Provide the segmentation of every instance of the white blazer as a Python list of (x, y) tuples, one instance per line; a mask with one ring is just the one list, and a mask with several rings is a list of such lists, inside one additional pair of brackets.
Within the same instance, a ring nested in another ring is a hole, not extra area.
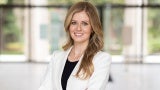
[[(105, 90), (106, 86), (107, 86), (109, 74), (110, 70), (111, 58), (109, 54), (105, 52), (99, 51), (94, 57), (93, 59), (94, 71), (92, 75), (89, 79), (85, 80), (80, 80), (82, 79), (77, 78), (74, 76), (78, 70), (79, 67), (83, 56), (82, 55), (79, 61), (73, 70), (68, 80), (66, 90)], [(46, 72), (46, 74), (43, 81), (40, 86), (39, 90), (62, 90), (61, 82), (61, 78), (64, 66), (71, 48), (66, 51), (55, 51), (52, 56), (52, 58), (48, 66), (48, 68)]]

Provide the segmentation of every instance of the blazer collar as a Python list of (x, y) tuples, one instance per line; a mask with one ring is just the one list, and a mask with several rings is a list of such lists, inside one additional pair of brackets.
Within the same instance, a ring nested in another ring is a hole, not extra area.
[[(71, 46), (67, 51), (64, 51), (64, 53), (62, 57), (63, 57), (62, 60), (60, 60), (60, 65), (59, 65), (58, 81), (59, 81), (59, 86), (61, 89), (60, 90), (62, 90), (62, 86), (61, 86), (61, 76), (62, 76), (63, 71), (65, 64), (69, 54), (72, 48)], [(72, 75), (76, 75), (77, 72), (79, 68), (80, 65), (82, 60), (83, 55), (80, 58), (77, 64), (73, 70), (70, 76)], [(69, 78), (71, 78), (69, 77)], [(64, 56), (64, 57), (63, 56)], [(69, 79), (68, 80), (69, 80)]]
[(57, 67), (58, 71), (57, 74), (57, 78), (59, 90), (62, 90), (61, 82), (61, 78), (65, 64), (68, 56), (72, 48), (71, 46), (68, 50), (64, 51), (61, 57), (59, 57), (60, 61), (59, 59), (58, 69)]
[[(83, 56), (84, 55), (82, 55), (79, 60), (72, 72), (71, 75), (75, 75), (78, 70), (82, 60)], [(66, 51), (66, 55), (65, 62), (64, 62), (62, 71), (63, 73), (64, 66), (70, 52), (73, 46)]]

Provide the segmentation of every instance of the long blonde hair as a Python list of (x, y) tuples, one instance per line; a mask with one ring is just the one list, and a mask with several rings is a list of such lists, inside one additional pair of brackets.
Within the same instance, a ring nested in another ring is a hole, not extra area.
[[(87, 2), (79, 2), (75, 4), (71, 6), (71, 7), (68, 11), (66, 16), (64, 24), (65, 30), (68, 36), (68, 40), (64, 46), (63, 47), (64, 50), (66, 50), (70, 48), (74, 43), (74, 42), (70, 35), (69, 30), (70, 25), (72, 18), (74, 14), (79, 12), (84, 11), (86, 12), (89, 18), (91, 25), (92, 28), (92, 32), (90, 38), (89, 43), (84, 53), (84, 55), (78, 71), (77, 70), (76, 77), (77, 77), (81, 79), (85, 79), (89, 78), (92, 74), (94, 70), (93, 62), (92, 61), (94, 56), (98, 51), (102, 50), (104, 42), (103, 44), (103, 37), (102, 28), (99, 16), (98, 17), (98, 12), (95, 6), (94, 7), (91, 3)], [(81, 70), (83, 75), (82, 77), (81, 75)]]

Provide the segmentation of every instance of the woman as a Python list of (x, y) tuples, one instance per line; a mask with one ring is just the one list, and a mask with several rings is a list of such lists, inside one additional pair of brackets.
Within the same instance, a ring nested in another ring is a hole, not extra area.
[(103, 47), (103, 37), (102, 28), (99, 17), (98, 18), (98, 13), (95, 7), (91, 3), (87, 2), (78, 2), (71, 7), (68, 12), (65, 19), (64, 25), (66, 32), (68, 35), (68, 39), (67, 43), (63, 46), (64, 51), (55, 51), (53, 54), (52, 59), (48, 67), (48, 71), (47, 72), (44, 80), (39, 89), (40, 90), (104, 90), (107, 85), (109, 73), (109, 69), (111, 61), (109, 54), (106, 53), (101, 51)]

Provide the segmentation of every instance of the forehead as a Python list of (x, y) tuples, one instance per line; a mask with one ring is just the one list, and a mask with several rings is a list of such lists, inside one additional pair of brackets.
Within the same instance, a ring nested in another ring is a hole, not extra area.
[(72, 20), (82, 20), (89, 21), (89, 17), (85, 11), (80, 11), (82, 12), (78, 12), (73, 15)]

